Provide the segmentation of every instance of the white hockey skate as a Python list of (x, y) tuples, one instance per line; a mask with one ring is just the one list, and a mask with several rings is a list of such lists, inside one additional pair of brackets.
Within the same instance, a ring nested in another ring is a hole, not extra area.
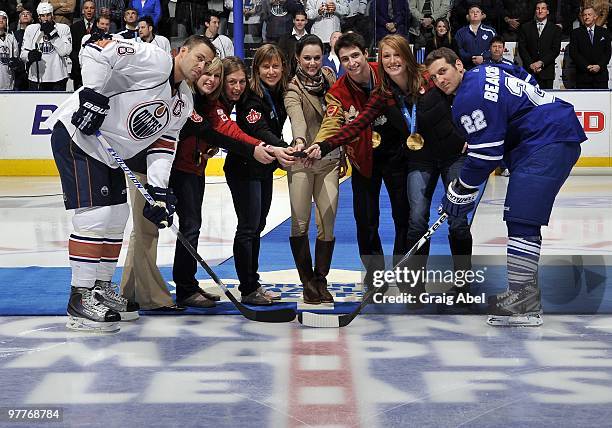
[(492, 326), (521, 327), (536, 327), (543, 324), (541, 304), (541, 294), (539, 288), (534, 285), (529, 285), (518, 291), (513, 291), (509, 290), (499, 295), (493, 297), (489, 299), (489, 303), (487, 324)]
[(79, 331), (103, 333), (120, 331), (119, 322), (121, 318), (118, 313), (101, 304), (97, 296), (101, 292), (97, 289), (78, 288), (72, 287), (71, 293), (67, 309), (68, 320), (65, 326), (69, 329)]
[(100, 290), (96, 297), (102, 304), (119, 313), (122, 321), (131, 321), (139, 319), (139, 304), (135, 302), (131, 302), (120, 295), (116, 293), (114, 285), (109, 281), (96, 280), (94, 289)]

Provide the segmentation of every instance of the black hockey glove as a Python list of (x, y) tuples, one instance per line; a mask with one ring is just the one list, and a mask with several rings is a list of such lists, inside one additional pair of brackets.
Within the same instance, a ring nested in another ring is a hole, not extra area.
[(28, 54), (28, 62), (31, 63), (37, 62), (41, 60), (42, 58), (42, 53), (40, 50), (34, 49), (36, 50), (31, 50)]
[(112, 35), (107, 33), (105, 33), (101, 30), (99, 29), (95, 29), (97, 30), (92, 31), (89, 40), (88, 38), (82, 46), (85, 47), (87, 44), (94, 43), (100, 40), (111, 39), (112, 39)]
[(151, 186), (147, 184), (145, 187), (148, 192), (156, 202), (154, 205), (146, 203), (143, 210), (143, 216), (156, 225), (160, 229), (171, 226), (173, 222), (173, 215), (175, 211), (176, 199), (171, 188), (163, 188)]
[(23, 64), (21, 60), (18, 58), (10, 58), (8, 62), (8, 66), (11, 70), (15, 71), (21, 69), (19, 68), (23, 68)]
[(86, 135), (93, 135), (101, 126), (110, 108), (108, 104), (109, 98), (96, 92), (92, 89), (88, 88), (84, 88), (79, 94), (80, 107), (72, 116), (71, 123)]
[(41, 30), (47, 38), (49, 40), (50, 40), (58, 36), (58, 34), (57, 30), (53, 21), (48, 21), (40, 24), (40, 28)]

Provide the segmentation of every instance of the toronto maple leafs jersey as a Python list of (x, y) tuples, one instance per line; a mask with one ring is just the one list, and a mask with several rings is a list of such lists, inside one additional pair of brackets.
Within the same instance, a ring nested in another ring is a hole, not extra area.
[[(109, 97), (110, 110), (99, 130), (123, 159), (128, 159), (147, 148), (147, 173), (149, 183), (154, 186), (166, 187), (180, 130), (193, 110), (193, 94), (186, 82), (181, 82), (176, 94), (172, 96), (170, 80), (174, 60), (169, 55), (157, 46), (147, 43), (138, 43), (132, 40), (114, 40), (103, 48), (95, 44), (87, 44), (82, 53), (82, 67), (83, 85)], [(45, 123), (51, 130), (58, 120), (62, 122), (77, 145), (92, 157), (113, 168), (117, 166), (95, 136), (84, 135), (71, 124), (71, 117), (79, 108), (79, 90), (69, 97)]]
[(563, 142), (579, 144), (587, 139), (585, 134), (576, 116), (573, 106), (511, 74), (512, 68), (498, 64), (477, 67), (466, 72), (453, 103), (453, 119), (459, 129), (464, 132), (468, 146), (468, 155), (460, 176), (462, 182), (470, 186), (481, 185), (504, 157), (509, 169), (545, 145)]

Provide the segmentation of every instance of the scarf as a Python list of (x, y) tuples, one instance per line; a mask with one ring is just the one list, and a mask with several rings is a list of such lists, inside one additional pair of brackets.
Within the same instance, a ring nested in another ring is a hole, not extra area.
[(296, 72), (296, 76), (299, 80), (304, 86), (307, 91), (314, 95), (319, 96), (323, 96), (328, 89), (328, 85), (327, 81), (324, 77), (322, 72), (320, 69), (314, 77), (307, 74), (298, 63)]

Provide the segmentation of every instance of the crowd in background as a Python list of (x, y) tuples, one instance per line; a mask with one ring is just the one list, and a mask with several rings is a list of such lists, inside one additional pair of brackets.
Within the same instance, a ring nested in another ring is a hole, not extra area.
[[(372, 56), (377, 42), (386, 35), (398, 34), (407, 38), (416, 49), (425, 48), (425, 54), (438, 47), (447, 46), (455, 50), (468, 68), (491, 59), (490, 42), (493, 36), (501, 36), (502, 41), (518, 42), (518, 62), (534, 75), (542, 87), (549, 88), (554, 78), (554, 64), (562, 41), (571, 41), (569, 52), (576, 69), (576, 88), (607, 88), (607, 63), (610, 53), (610, 39), (608, 27), (609, 2), (598, 0), (548, 0), (539, 12), (536, 0), (245, 0), (243, 10), (247, 58), (262, 43), (278, 43), (295, 71), (293, 45), (305, 34), (316, 34), (323, 42), (328, 67), (339, 68), (339, 63), (331, 47), (341, 32), (354, 31), (363, 36)], [(125, 38), (154, 43), (167, 50), (171, 48), (170, 39), (177, 42), (192, 34), (205, 34), (214, 44), (221, 58), (234, 55), (233, 35), (234, 19), (232, 0), (189, 1), (185, 0), (49, 0), (52, 15), (38, 16), (39, 1), (1, 0), (0, 8), (0, 90), (65, 90), (70, 77), (73, 90), (80, 86), (79, 52), (85, 36), (95, 33), (117, 34)], [(24, 39), (27, 27), (32, 25), (29, 36)]]

